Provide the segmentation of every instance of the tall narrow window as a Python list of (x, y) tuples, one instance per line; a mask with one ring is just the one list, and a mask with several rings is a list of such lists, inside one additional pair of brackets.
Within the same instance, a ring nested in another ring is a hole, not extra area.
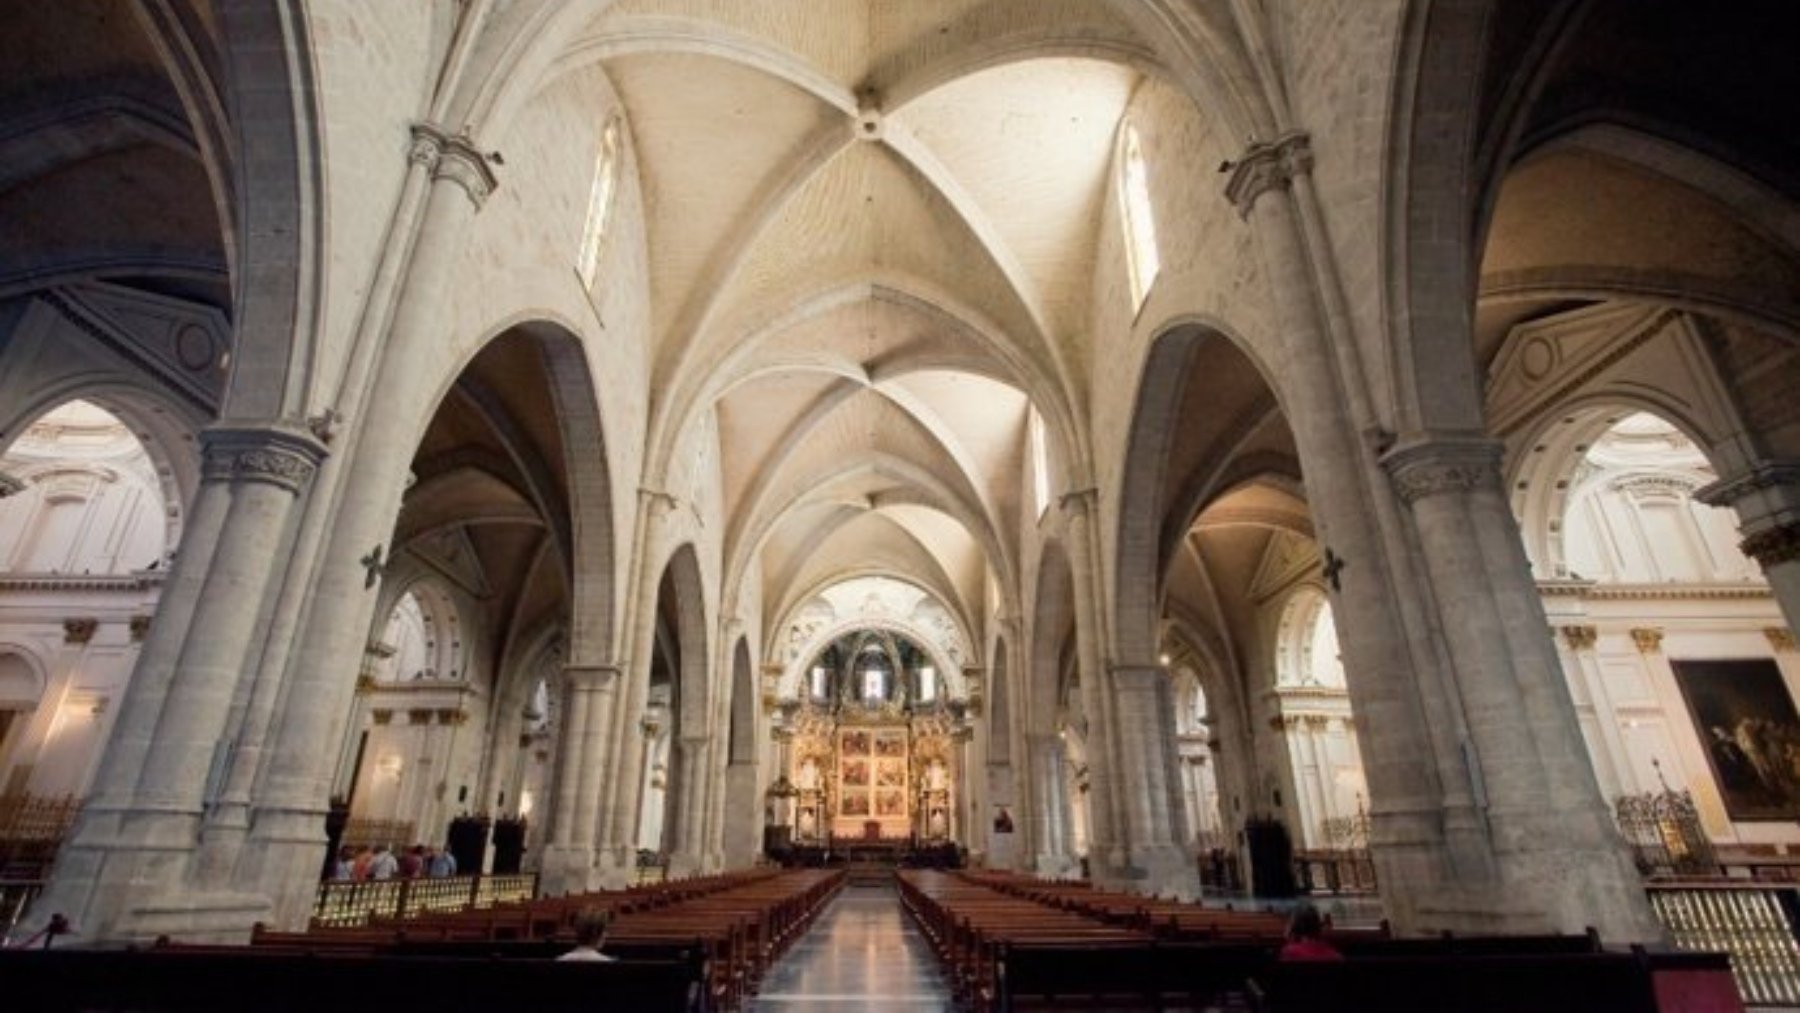
[(1028, 413), (1028, 438), (1033, 471), (1034, 492), (1038, 517), (1042, 518), (1050, 503), (1050, 482), (1048, 450), (1043, 417), (1033, 406)]
[(595, 170), (585, 224), (577, 259), (577, 270), (584, 287), (592, 288), (598, 265), (599, 253), (609, 220), (618, 171), (619, 121), (613, 118), (604, 129), (596, 158)]
[(1160, 270), (1160, 260), (1146, 168), (1136, 130), (1128, 122), (1123, 131), (1121, 182), (1121, 200), (1129, 275), (1131, 280), (1134, 313), (1140, 309)]

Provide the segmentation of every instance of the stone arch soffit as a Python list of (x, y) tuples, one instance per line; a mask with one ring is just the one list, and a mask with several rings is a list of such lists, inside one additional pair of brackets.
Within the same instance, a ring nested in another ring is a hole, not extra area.
[(727, 586), (735, 586), (776, 528), (797, 508), (831, 496), (833, 487), (847, 479), (873, 474), (890, 477), (911, 487), (913, 494), (902, 500), (889, 497), (879, 505), (917, 505), (937, 510), (959, 523), (983, 549), (990, 570), (998, 577), (1003, 597), (1010, 607), (1018, 597), (1009, 577), (1014, 571), (1012, 559), (991, 518), (932, 473), (886, 455), (877, 455), (874, 459), (851, 462), (836, 472), (814, 477), (805, 488), (795, 489), (779, 503), (768, 497), (746, 518), (741, 536), (736, 539), (726, 571)]
[(845, 583), (865, 578), (881, 578), (912, 586), (923, 593), (947, 612), (956, 626), (956, 632), (971, 655), (963, 660), (962, 665), (978, 665), (980, 661), (978, 640), (970, 634), (974, 627), (959, 597), (945, 584), (914, 574), (901, 574), (875, 567), (853, 567), (833, 573), (786, 596), (777, 612), (778, 620), (771, 628), (779, 635), (770, 639), (764, 650), (766, 661), (770, 664), (786, 665), (789, 659), (783, 658), (779, 633), (788, 630), (796, 621), (799, 612), (826, 591)]
[(311, 413), (318, 383), (315, 338), (321, 329), (325, 199), (322, 119), (307, 15), (299, 0), (272, 0), (264, 3), (223, 5), (220, 10), (228, 99), (234, 122), (235, 190), (240, 207), (233, 319), (236, 339), (222, 415), (233, 418), (305, 417)]
[[(566, 629), (561, 621), (547, 620), (509, 639), (501, 658), (495, 680), (493, 717), (496, 723), (516, 714), (522, 709), (525, 699), (534, 688), (536, 678), (544, 673), (544, 667), (555, 660), (559, 670), (566, 665)], [(552, 681), (552, 692), (556, 692), (556, 684)]]
[(238, 185), (235, 173), (233, 127), (224, 83), (218, 72), (224, 61), (214, 34), (208, 31), (192, 6), (155, 4), (138, 6), (139, 23), (150, 37), (182, 105), (191, 144), (211, 183), (216, 216), (223, 233), (223, 244), (228, 270), (235, 275), (237, 268), (237, 223)]
[(149, 457), (156, 475), (156, 490), (163, 504), (165, 556), (179, 550), (188, 510), (198, 490), (200, 478), (199, 432), (208, 421), (180, 402), (125, 378), (98, 380), (89, 375), (43, 388), (15, 411), (0, 415), (0, 454), (4, 454), (27, 428), (53, 409), (76, 399), (91, 402), (120, 420)]
[(479, 616), (472, 617), (464, 607), (461, 595), (446, 585), (440, 576), (426, 564), (409, 559), (396, 568), (391, 575), (381, 581), (378, 588), (376, 610), (364, 644), (377, 640), (400, 602), (410, 593), (421, 599), (432, 598), (453, 613), (458, 628), (463, 634), (465, 656), (475, 654), (471, 641), (487, 638)]
[(1159, 611), (1165, 525), (1172, 504), (1166, 501), (1164, 486), (1179, 410), (1195, 356), (1206, 341), (1226, 341), (1249, 360), (1267, 388), (1279, 399), (1279, 390), (1269, 379), (1272, 375), (1253, 347), (1217, 322), (1192, 318), (1156, 333), (1138, 372), (1117, 495), (1117, 526), (1112, 535), (1115, 565), (1114, 631), (1119, 659), (1150, 658), (1156, 656), (1156, 621)]
[(1164, 645), (1185, 652), (1190, 663), (1186, 666), (1192, 673), (1207, 701), (1209, 715), (1216, 721), (1222, 715), (1228, 715), (1237, 727), (1250, 728), (1247, 710), (1248, 693), (1232, 645), (1214, 625), (1189, 616), (1176, 614), (1164, 617)]
[[(1087, 473), (1088, 447), (1076, 417), (1075, 398), (1065, 370), (1045, 367), (1031, 351), (1008, 339), (1004, 330), (978, 310), (916, 277), (891, 275), (825, 289), (762, 321), (722, 345), (723, 351), (709, 360), (693, 361), (673, 378), (674, 394), (652, 421), (652, 457), (649, 474), (662, 474), (676, 457), (681, 435), (721, 398), (770, 364), (757, 361), (759, 350), (771, 340), (815, 318), (867, 299), (911, 309), (978, 350), (971, 362), (956, 367), (1020, 389), (1045, 420), (1053, 452), (1073, 476)], [(839, 362), (834, 368), (860, 383), (899, 374), (899, 363), (871, 374), (858, 364)], [(983, 358), (994, 364), (987, 369), (974, 368)]]
[(609, 452), (596, 384), (580, 327), (554, 311), (536, 308), (521, 310), (474, 330), (475, 339), (454, 343), (463, 353), (439, 376), (430, 404), (416, 418), (413, 442), (421, 440), (433, 417), (482, 351), (495, 342), (515, 335), (535, 342), (542, 362), (542, 379), (553, 400), (562, 447), (561, 466), (567, 501), (544, 504), (562, 516), (549, 518), (551, 527), (562, 547), (561, 561), (571, 589), (571, 626), (568, 650), (571, 665), (599, 665), (613, 656), (620, 604), (616, 593), (618, 548)]
[(731, 693), (728, 750), (729, 762), (733, 764), (750, 764), (756, 761), (756, 717), (761, 706), (756, 687), (756, 675), (747, 638), (739, 636), (731, 652)]
[(1551, 299), (1577, 301), (1634, 300), (1743, 323), (1783, 337), (1790, 342), (1800, 342), (1800, 303), (1772, 296), (1764, 286), (1737, 284), (1714, 276), (1681, 271), (1644, 271), (1608, 265), (1560, 265), (1511, 271), (1483, 283), (1479, 294), (1481, 299)]
[(1791, 212), (1792, 199), (1757, 176), (1722, 157), (1709, 152), (1682, 131), (1667, 124), (1623, 112), (1603, 116), (1595, 114), (1551, 126), (1521, 140), (1508, 170), (1516, 170), (1535, 160), (1572, 149), (1606, 157), (1703, 194), (1731, 211), (1735, 221), (1772, 244), (1800, 253), (1800, 217)]
[[(1389, 270), (1380, 318), (1388, 321), (1388, 369), (1393, 375), (1392, 407), (1396, 431), (1481, 428), (1479, 399), (1441, 396), (1442, 378), (1475, 375), (1471, 348), (1476, 246), (1474, 188), (1481, 74), (1469, 71), (1470, 54), (1486, 55), (1488, 31), (1496, 0), (1477, 0), (1456, 4), (1413, 0), (1401, 16), (1392, 99), (1385, 197)], [(1414, 334), (1434, 335), (1435, 339), (1414, 342)]]
[[(36, 651), (22, 643), (0, 639), (0, 659), (11, 657), (19, 659), (28, 674), (35, 681), (29, 700), (33, 707), (42, 705), (49, 678), (49, 667)], [(0, 704), (17, 704), (29, 702), (25, 699), (0, 697)]]
[[(1234, 493), (1259, 484), (1285, 493), (1305, 504), (1299, 461), (1287, 455), (1263, 452), (1239, 453), (1234, 451), (1216, 467), (1197, 470), (1170, 497), (1169, 508), (1164, 517), (1158, 543), (1158, 579), (1166, 579), (1181, 544), (1213, 505)], [(1257, 412), (1257, 417), (1238, 434), (1238, 443), (1251, 438), (1273, 414), (1273, 409)], [(1310, 538), (1312, 534), (1309, 525), (1303, 533)]]
[[(679, 735), (703, 735), (709, 731), (711, 701), (715, 698), (708, 677), (708, 607), (705, 583), (694, 542), (683, 542), (671, 548), (659, 571), (669, 577), (669, 586), (675, 597), (680, 664), (677, 687)], [(651, 660), (647, 650), (643, 661), (647, 666)]]

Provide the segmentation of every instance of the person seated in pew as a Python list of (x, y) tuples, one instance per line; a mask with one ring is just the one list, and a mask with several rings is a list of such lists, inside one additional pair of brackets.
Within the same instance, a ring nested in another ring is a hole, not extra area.
[(1323, 938), (1324, 928), (1323, 920), (1317, 909), (1309, 904), (1303, 904), (1294, 911), (1287, 932), (1287, 939), (1278, 956), (1281, 961), (1340, 961), (1345, 959), (1342, 953)]
[(607, 911), (596, 909), (588, 909), (578, 916), (574, 923), (576, 947), (555, 959), (559, 961), (612, 961), (616, 958), (601, 953), (611, 916)]

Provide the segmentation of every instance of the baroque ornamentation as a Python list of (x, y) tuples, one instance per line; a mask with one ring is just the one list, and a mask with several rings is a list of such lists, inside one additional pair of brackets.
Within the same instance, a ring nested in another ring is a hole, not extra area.
[(1567, 625), (1561, 627), (1561, 631), (1570, 649), (1575, 651), (1590, 650), (1594, 647), (1597, 641), (1597, 628), (1591, 625)]
[(1295, 176), (1309, 172), (1312, 164), (1309, 135), (1297, 131), (1281, 136), (1272, 142), (1251, 144), (1231, 166), (1231, 175), (1225, 187), (1225, 195), (1237, 208), (1241, 217), (1247, 218), (1257, 199), (1271, 190), (1287, 189)]
[(202, 433), (204, 448), (204, 478), (210, 481), (267, 482), (297, 494), (309, 485), (326, 450), (309, 434), (302, 431), (275, 428), (259, 429), (213, 428)]
[(1448, 493), (1465, 494), (1484, 489), (1498, 490), (1500, 479), (1499, 466), (1503, 449), (1499, 443), (1485, 437), (1425, 437), (1417, 440), (1403, 441), (1380, 459), (1388, 471), (1398, 494), (1408, 505), (1432, 496)]
[(0, 472), (0, 500), (23, 491), (26, 487), (25, 483), (16, 477), (4, 472)]
[(1740, 548), (1744, 553), (1757, 561), (1765, 570), (1780, 564), (1800, 559), (1800, 523), (1792, 522), (1771, 527), (1748, 536), (1741, 541)]
[(97, 629), (98, 623), (97, 619), (90, 617), (65, 618), (63, 625), (66, 644), (87, 645), (92, 639)]
[(1652, 628), (1633, 628), (1629, 631), (1640, 653), (1647, 654), (1659, 653), (1664, 635), (1662, 629)]
[(1792, 652), (1796, 650), (1796, 639), (1793, 631), (1783, 627), (1770, 627), (1763, 630), (1764, 635), (1768, 640), (1773, 650), (1777, 652)]

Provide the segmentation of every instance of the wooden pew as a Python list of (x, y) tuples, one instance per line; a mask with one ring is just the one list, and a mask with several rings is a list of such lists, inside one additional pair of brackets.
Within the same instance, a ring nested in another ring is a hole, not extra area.
[(135, 951), (0, 951), (0, 977), (8, 996), (25, 1000), (16, 1008), (51, 1013), (222, 1013), (253, 1009), (267, 1013), (352, 1013), (414, 1009), (490, 1013), (497, 1010), (569, 1011), (698, 1011), (706, 1008), (691, 966), (677, 961), (580, 962), (305, 955), (238, 947), (227, 950), (156, 949)]
[(1641, 950), (1630, 953), (1565, 953), (1530, 955), (1367, 957), (1337, 962), (1273, 963), (1252, 979), (1253, 1008), (1266, 1012), (1349, 1013), (1378, 1009), (1398, 1013), (1496, 1013), (1576, 1011), (1595, 1013), (1721, 1013), (1743, 1009), (1730, 985), (1728, 960), (1724, 954), (1645, 954)]

